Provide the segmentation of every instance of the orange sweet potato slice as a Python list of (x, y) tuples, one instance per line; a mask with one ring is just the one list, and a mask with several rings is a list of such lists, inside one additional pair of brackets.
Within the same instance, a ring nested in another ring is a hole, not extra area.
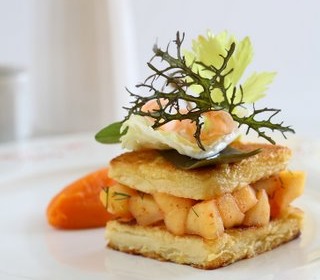
[(65, 229), (80, 229), (100, 227), (105, 226), (106, 222), (112, 218), (112, 214), (108, 213), (100, 201), (99, 196), (101, 189), (113, 185), (115, 182), (108, 177), (108, 168), (102, 168), (83, 177), (68, 185), (51, 200), (47, 208), (46, 212), (48, 223), (56, 228)]

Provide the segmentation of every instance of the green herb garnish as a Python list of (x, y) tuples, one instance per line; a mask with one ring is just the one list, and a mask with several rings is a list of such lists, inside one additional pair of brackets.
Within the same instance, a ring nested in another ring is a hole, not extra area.
[(122, 122), (117, 122), (113, 123), (99, 131), (95, 136), (96, 141), (107, 144), (119, 143), (120, 139), (120, 137), (126, 133), (126, 130), (124, 133), (120, 133), (121, 125), (122, 127)]
[(126, 193), (117, 192), (113, 192), (112, 195), (113, 198), (114, 196), (115, 200), (125, 200), (130, 198), (132, 196)]
[(105, 194), (106, 194), (105, 198), (105, 202), (104, 205), (105, 203), (105, 208), (108, 209), (109, 194), (109, 187), (103, 187), (102, 189)]
[(195, 207), (191, 207), (191, 209), (196, 216), (199, 217), (199, 215), (194, 208)]
[[(124, 120), (113, 124), (100, 131), (96, 136), (96, 140), (103, 143), (116, 143), (120, 141), (120, 137), (126, 134), (126, 131), (120, 131), (121, 125), (133, 115), (149, 117), (155, 120), (151, 128), (156, 129), (173, 120), (189, 120), (197, 125), (194, 136), (199, 147), (205, 150), (200, 137), (203, 125), (202, 114), (210, 111), (223, 110), (228, 111), (239, 127), (245, 126), (247, 135), (251, 129), (270, 143), (275, 144), (274, 140), (267, 134), (266, 130), (279, 131), (286, 138), (286, 133), (295, 131), (289, 126), (284, 126), (282, 122), (273, 122), (273, 118), (281, 111), (280, 109), (268, 108), (257, 109), (253, 102), (261, 97), (267, 86), (272, 80), (274, 73), (255, 73), (242, 85), (237, 84), (244, 70), (251, 60), (251, 46), (248, 42), (248, 38), (240, 42), (238, 52), (236, 42), (232, 36), (224, 50), (220, 45), (221, 54), (205, 52), (204, 57), (202, 49), (206, 50), (213, 37), (206, 40), (199, 37), (199, 43), (194, 44), (194, 54), (187, 52), (183, 53), (181, 48), (185, 36), (177, 32), (174, 42), (176, 46), (176, 55), (170, 55), (169, 46), (164, 50), (155, 45), (153, 49), (154, 55), (151, 61), (147, 64), (153, 73), (142, 83), (137, 85), (137, 88), (148, 90), (147, 95), (137, 94), (127, 90), (133, 99), (131, 107), (125, 108), (128, 113)], [(156, 101), (159, 106), (157, 110), (145, 111), (141, 108), (149, 101)], [(251, 113), (247, 109), (245, 114), (241, 114), (248, 103), (252, 103)], [(165, 65), (159, 68), (154, 62), (157, 57)], [(181, 106), (187, 107), (187, 112), (181, 113)], [(225, 40), (224, 35), (219, 35), (221, 41)], [(238, 71), (236, 61), (240, 61)]]

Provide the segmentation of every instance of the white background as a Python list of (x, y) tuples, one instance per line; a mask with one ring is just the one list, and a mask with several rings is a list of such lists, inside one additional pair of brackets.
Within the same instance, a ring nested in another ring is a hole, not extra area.
[(135, 84), (143, 80), (147, 74), (146, 63), (152, 55), (152, 46), (157, 41), (163, 47), (174, 37), (177, 30), (186, 32), (186, 47), (199, 34), (203, 34), (209, 29), (216, 33), (227, 30), (240, 38), (249, 35), (253, 43), (255, 51), (254, 61), (246, 74), (256, 71), (276, 71), (278, 74), (266, 97), (260, 104), (282, 109), (282, 118), (286, 124), (294, 126), (298, 136), (310, 138), (320, 138), (319, 119), (320, 119), (319, 106), (320, 24), (320, 8), (317, 0), (295, 1), (272, 1), (231, 0), (223, 1), (201, 0), (194, 1), (170, 0), (155, 1), (151, 0), (67, 0), (0, 0), (0, 65), (17, 65), (26, 69), (30, 77), (30, 89), (29, 96), (32, 115), (30, 126), (32, 136), (83, 131), (94, 131), (109, 122), (119, 119), (125, 113), (120, 107), (129, 100), (124, 86), (134, 89)]

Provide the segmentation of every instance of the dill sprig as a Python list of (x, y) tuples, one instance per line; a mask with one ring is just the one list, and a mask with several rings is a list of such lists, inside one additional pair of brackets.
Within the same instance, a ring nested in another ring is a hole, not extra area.
[(114, 200), (125, 200), (130, 198), (132, 196), (126, 193), (118, 192), (116, 192), (116, 191), (112, 193), (112, 198), (113, 196)]
[[(226, 54), (220, 54), (222, 61), (221, 66), (211, 65), (207, 65), (200, 61), (194, 60), (189, 66), (186, 61), (181, 48), (185, 37), (184, 32), (181, 36), (177, 31), (175, 40), (173, 41), (176, 46), (176, 55), (171, 55), (169, 51), (170, 43), (164, 51), (155, 44), (153, 48), (154, 55), (147, 65), (151, 69), (152, 73), (143, 83), (137, 85), (138, 88), (146, 89), (148, 94), (144, 96), (132, 92), (127, 89), (129, 93), (134, 99), (130, 108), (125, 108), (128, 112), (125, 120), (129, 119), (132, 114), (154, 118), (153, 129), (156, 129), (173, 120), (189, 120), (196, 125), (194, 136), (198, 145), (201, 149), (205, 150), (200, 138), (203, 124), (203, 113), (211, 111), (224, 110), (230, 113), (233, 119), (237, 122), (239, 127), (243, 126), (247, 126), (246, 135), (251, 130), (255, 131), (259, 136), (274, 144), (275, 142), (266, 132), (266, 130), (279, 131), (286, 138), (285, 134), (289, 132), (294, 133), (294, 130), (289, 126), (284, 126), (283, 122), (277, 123), (273, 121), (274, 117), (282, 110), (270, 108), (256, 109), (253, 103), (252, 110), (243, 117), (236, 113), (238, 109), (245, 107), (244, 97), (245, 93), (241, 85), (226, 84), (226, 77), (232, 73), (233, 69), (227, 69), (228, 63), (236, 48), (236, 43), (231, 43), (230, 47), (225, 50)], [(156, 101), (159, 108), (147, 111), (143, 110), (143, 106), (150, 101)], [(202, 70), (210, 73), (210, 78), (202, 77), (200, 70), (195, 71), (192, 69), (199, 68), (194, 66), (200, 66)], [(154, 62), (155, 58), (159, 58), (161, 62), (165, 62), (165, 66), (157, 67)], [(192, 90), (192, 86), (200, 87), (200, 91), (195, 94)], [(219, 101), (215, 101), (214, 94), (218, 94), (223, 97)], [(181, 112), (182, 106), (188, 110)], [(261, 120), (262, 115), (267, 119)]]

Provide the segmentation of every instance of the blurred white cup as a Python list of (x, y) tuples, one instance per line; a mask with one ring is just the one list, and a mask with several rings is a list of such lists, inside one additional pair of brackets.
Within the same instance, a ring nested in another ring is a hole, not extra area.
[(28, 92), (29, 88), (28, 83), (28, 76), (25, 70), (10, 66), (0, 65), (0, 142), (5, 142), (22, 140), (26, 138), (30, 135), (30, 117), (29, 96)]

